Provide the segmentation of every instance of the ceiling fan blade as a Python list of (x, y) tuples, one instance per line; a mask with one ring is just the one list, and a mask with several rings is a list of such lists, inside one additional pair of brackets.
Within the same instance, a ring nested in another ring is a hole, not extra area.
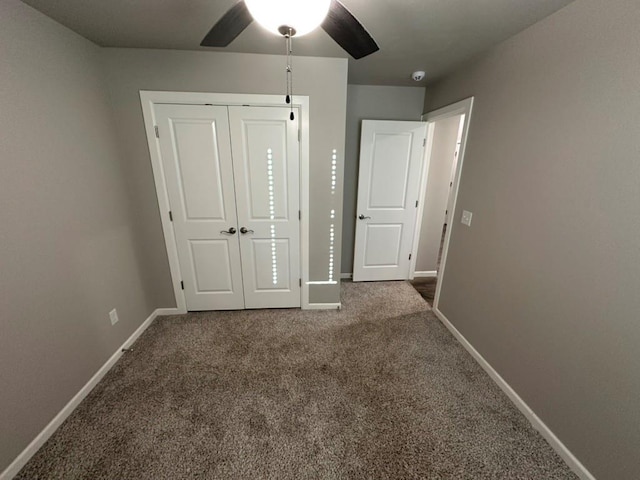
[(337, 0), (332, 0), (327, 16), (321, 25), (325, 32), (330, 36), (346, 51), (355, 59), (359, 59), (379, 50), (379, 47), (370, 35), (358, 20)]
[(246, 27), (250, 25), (253, 20), (244, 1), (240, 1), (227, 11), (223, 17), (214, 25), (201, 42), (200, 46), (215, 47), (224, 47), (230, 44)]

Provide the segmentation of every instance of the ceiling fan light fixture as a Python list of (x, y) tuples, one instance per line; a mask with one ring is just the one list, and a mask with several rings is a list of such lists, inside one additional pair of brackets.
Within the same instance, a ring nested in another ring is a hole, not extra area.
[(263, 27), (269, 31), (277, 35), (282, 36), (280, 28), (283, 27), (291, 28), (295, 33), (296, 38), (312, 31), (320, 25), (327, 15), (330, 7), (331, 0), (245, 0), (246, 5), (253, 18)]

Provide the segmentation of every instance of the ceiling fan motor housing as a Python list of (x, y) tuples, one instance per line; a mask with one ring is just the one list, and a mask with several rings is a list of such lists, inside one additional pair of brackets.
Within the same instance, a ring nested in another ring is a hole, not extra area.
[(202, 41), (200, 46), (215, 47), (226, 47), (255, 20), (272, 33), (290, 38), (295, 35), (299, 37), (312, 31), (319, 26), (337, 43), (355, 59), (359, 59), (378, 51), (379, 47), (363, 26), (339, 0), (316, 0), (303, 2), (299, 0), (273, 0), (269, 2), (262, 0), (241, 0), (236, 2), (211, 29)]
[(288, 36), (293, 37), (296, 33), (296, 29), (292, 27), (285, 25), (281, 25), (278, 29), (279, 33), (284, 36)]

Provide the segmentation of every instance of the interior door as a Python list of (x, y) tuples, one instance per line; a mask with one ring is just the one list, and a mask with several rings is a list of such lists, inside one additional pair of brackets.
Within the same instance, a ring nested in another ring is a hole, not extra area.
[(353, 275), (353, 281), (392, 280), (407, 279), (409, 275), (410, 257), (415, 226), (421, 166), (424, 155), (424, 144), (426, 136), (426, 124), (422, 122), (363, 120), (362, 125), (358, 190), (356, 230)]
[(218, 106), (180, 105), (158, 105), (155, 110), (164, 175), (173, 217), (173, 225), (187, 306), (190, 311), (199, 310), (242, 309), (244, 305), (240, 252), (238, 239), (233, 170), (227, 108)]
[(229, 111), (236, 191), (236, 197), (241, 250), (245, 308), (286, 307), (300, 307), (300, 233), (299, 210), (299, 161), (298, 123), (290, 120), (288, 108), (230, 106)]

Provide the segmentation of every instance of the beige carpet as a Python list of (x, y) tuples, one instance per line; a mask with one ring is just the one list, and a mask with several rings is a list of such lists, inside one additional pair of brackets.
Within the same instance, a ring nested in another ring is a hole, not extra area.
[(366, 479), (575, 479), (567, 467), (435, 317), (415, 290), (406, 282), (343, 284), (343, 311), (272, 310), (204, 313), (158, 318), (137, 342), (133, 352), (126, 354), (19, 474), (19, 479)]

